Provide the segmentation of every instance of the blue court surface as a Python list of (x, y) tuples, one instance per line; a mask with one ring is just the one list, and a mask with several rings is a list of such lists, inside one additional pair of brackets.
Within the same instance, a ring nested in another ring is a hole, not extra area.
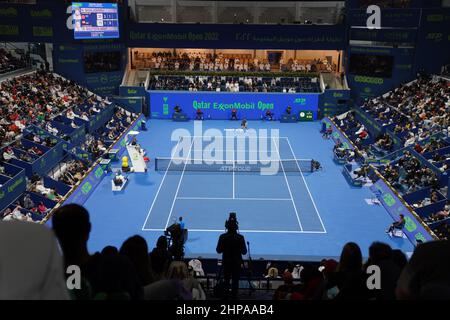
[[(218, 237), (224, 230), (224, 223), (230, 212), (236, 212), (241, 232), (250, 243), (252, 259), (319, 260), (324, 257), (338, 257), (345, 242), (353, 241), (358, 243), (367, 257), (368, 248), (373, 241), (383, 241), (408, 253), (414, 248), (407, 238), (391, 238), (383, 232), (393, 220), (382, 206), (370, 205), (365, 201), (374, 197), (368, 188), (356, 188), (349, 185), (341, 173), (342, 167), (334, 163), (332, 157), (332, 141), (323, 139), (319, 133), (320, 123), (288, 123), (249, 121), (249, 129), (267, 129), (267, 153), (250, 148), (252, 139), (239, 134), (231, 143), (227, 142), (213, 150), (208, 149), (208, 132), (221, 132), (224, 136), (236, 128), (240, 123), (220, 120), (202, 122), (203, 138), (194, 131), (194, 122), (178, 123), (161, 120), (150, 120), (147, 124), (149, 130), (140, 134), (137, 139), (151, 159), (148, 173), (131, 173), (129, 183), (123, 192), (115, 194), (111, 191), (111, 177), (107, 176), (96, 189), (85, 205), (91, 213), (92, 230), (89, 246), (90, 251), (97, 251), (108, 245), (119, 246), (128, 237), (138, 234), (146, 238), (151, 249), (167, 227), (182, 216), (189, 231), (189, 238), (186, 245), (186, 257), (218, 258), (215, 252)], [(262, 174), (258, 169), (253, 172), (236, 170), (240, 159), (251, 159), (253, 155), (266, 161), (266, 167), (275, 166), (278, 170)], [(186, 159), (212, 160), (222, 156), (222, 152), (232, 170), (207, 166), (202, 163), (191, 165)], [(311, 158), (319, 161), (324, 169), (313, 173), (302, 170)], [(173, 131), (184, 127), (186, 134), (172, 137)], [(270, 129), (278, 129), (279, 139), (273, 138)], [(158, 158), (159, 171), (154, 170), (154, 158)]]

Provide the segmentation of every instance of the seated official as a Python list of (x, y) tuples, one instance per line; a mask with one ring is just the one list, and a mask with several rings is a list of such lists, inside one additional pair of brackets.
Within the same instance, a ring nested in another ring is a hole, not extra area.
[(367, 177), (369, 171), (369, 167), (366, 165), (365, 165), (353, 171), (353, 172), (356, 176), (356, 179), (363, 178)]
[(268, 120), (272, 121), (274, 116), (274, 113), (270, 110), (266, 110), (265, 115), (266, 120)]
[(175, 106), (174, 110), (175, 114), (181, 114), (182, 110), (180, 106), (176, 105), (178, 106)]
[(238, 120), (237, 115), (237, 111), (234, 107), (231, 111), (231, 120)]
[(390, 233), (394, 231), (394, 229), (399, 229), (399, 230), (403, 229), (404, 226), (406, 222), (403, 214), (400, 214), (399, 216), (399, 220), (393, 223), (386, 231), (386, 233)]
[(201, 109), (197, 109), (196, 112), (196, 120), (201, 120), (205, 119), (203, 117), (203, 111)]
[(123, 185), (125, 181), (125, 177), (122, 175), (120, 171), (118, 172), (117, 172), (113, 180), (114, 184), (114, 185), (118, 187)]
[(292, 107), (290, 106), (288, 106), (285, 111), (285, 112), (287, 115), (291, 115), (292, 111)]

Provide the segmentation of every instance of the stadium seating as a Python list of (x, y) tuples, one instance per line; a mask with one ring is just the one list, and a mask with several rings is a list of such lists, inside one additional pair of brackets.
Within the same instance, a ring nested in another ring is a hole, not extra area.
[(312, 92), (310, 93), (320, 92), (320, 87), (317, 78), (313, 77), (255, 77), (231, 76), (192, 76), (160, 75), (155, 75), (150, 78), (149, 90), (173, 90), (196, 91), (210, 91), (233, 92), (288, 92), (292, 93), (299, 92)]
[(19, 69), (24, 68), (27, 66), (26, 60), (23, 57), (19, 58), (15, 57), (10, 53), (4, 49), (0, 48), (0, 75), (3, 74), (14, 71)]
[[(346, 137), (350, 139), (356, 148), (361, 163), (372, 162), (384, 178), (440, 239), (448, 239), (450, 235), (449, 230), (449, 209), (448, 188), (450, 145), (449, 133), (450, 119), (450, 100), (449, 81), (443, 78), (420, 75), (416, 80), (400, 87), (382, 96), (365, 102), (360, 108), (335, 117), (333, 121)], [(360, 132), (367, 132), (368, 138), (362, 139)], [(366, 119), (372, 119), (376, 126), (368, 124)], [(366, 115), (361, 117), (361, 111)]]
[[(0, 160), (2, 171), (0, 178), (0, 184), (4, 184), (18, 173), (15, 168), (23, 168), (29, 180), (25, 192), (4, 209), (0, 216), (9, 220), (21, 220), (38, 222), (44, 219), (55, 206), (65, 198), (84, 178), (89, 168), (101, 157), (108, 153), (109, 148), (134, 121), (137, 115), (112, 104), (108, 100), (93, 94), (78, 85), (55, 74), (39, 71), (32, 74), (9, 79), (0, 84), (2, 91), (0, 95), (0, 114), (5, 114), (0, 123), (0, 133), (3, 133)], [(24, 201), (26, 195), (30, 196), (33, 203), (25, 206)], [(40, 201), (47, 208), (38, 212)]]

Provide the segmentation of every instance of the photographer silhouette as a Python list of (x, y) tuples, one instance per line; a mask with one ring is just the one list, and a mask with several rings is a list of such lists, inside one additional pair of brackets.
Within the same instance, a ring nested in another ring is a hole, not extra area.
[(220, 236), (216, 249), (217, 253), (222, 254), (223, 268), (224, 280), (225, 298), (228, 298), (230, 283), (230, 279), (232, 283), (231, 295), (232, 299), (236, 299), (237, 297), (242, 261), (242, 255), (247, 254), (247, 249), (244, 237), (238, 233), (238, 224), (235, 213), (230, 213), (229, 219), (225, 222), (226, 232)]

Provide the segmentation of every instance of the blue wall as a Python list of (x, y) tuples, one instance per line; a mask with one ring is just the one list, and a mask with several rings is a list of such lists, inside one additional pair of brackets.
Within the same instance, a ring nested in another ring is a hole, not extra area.
[(227, 93), (205, 92), (187, 92), (165, 91), (149, 91), (149, 97), (151, 114), (152, 118), (171, 118), (174, 106), (179, 105), (188, 117), (193, 118), (197, 109), (201, 109), (204, 113), (204, 118), (219, 119), (229, 119), (232, 107), (238, 109), (238, 118), (256, 119), (260, 119), (267, 109), (271, 109), (277, 119), (283, 114), (287, 106), (292, 106), (292, 114), (297, 114), (301, 111), (312, 111), (315, 120), (317, 118), (318, 102), (318, 98), (319, 94), (281, 93)]
[(2, 183), (2, 186), (0, 188), (0, 211), (7, 207), (10, 203), (20, 196), (26, 189), (26, 180), (25, 169), (17, 167), (7, 163), (3, 163), (2, 166), (4, 166), (8, 172), (14, 172), (15, 174), (9, 181)]
[(394, 57), (394, 64), (391, 78), (370, 77), (347, 73), (347, 79), (349, 86), (352, 90), (352, 99), (359, 104), (364, 99), (376, 97), (393, 89), (400, 84), (408, 82), (414, 79), (416, 75), (414, 68), (415, 50), (411, 48), (400, 48), (362, 47), (353, 46), (349, 48), (349, 56), (353, 53), (359, 54), (378, 55), (389, 55)]

